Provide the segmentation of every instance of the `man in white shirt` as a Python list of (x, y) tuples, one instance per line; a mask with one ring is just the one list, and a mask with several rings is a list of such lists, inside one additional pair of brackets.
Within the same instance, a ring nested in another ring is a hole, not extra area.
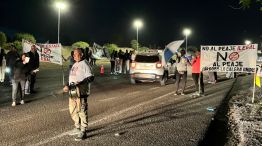
[(75, 139), (77, 142), (86, 138), (86, 133), (88, 125), (88, 108), (87, 97), (89, 96), (90, 92), (90, 82), (92, 82), (94, 78), (93, 77), (89, 63), (83, 58), (83, 53), (81, 49), (77, 47), (74, 51), (74, 55), (73, 55), (75, 62), (72, 67), (70, 71), (69, 78), (69, 84), (65, 85), (63, 89), (64, 92), (69, 92), (70, 88), (72, 88), (72, 84), (76, 85), (79, 90), (78, 94), (76, 95), (72, 95), (71, 93), (71, 97), (69, 99), (69, 110), (72, 118), (74, 122), (75, 128), (70, 134), (71, 135), (78, 135)]

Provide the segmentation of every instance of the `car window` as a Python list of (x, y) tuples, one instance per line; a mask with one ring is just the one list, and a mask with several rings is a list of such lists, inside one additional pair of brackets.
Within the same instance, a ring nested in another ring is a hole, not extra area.
[(159, 56), (149, 56), (137, 55), (135, 59), (136, 62), (145, 62), (152, 63), (160, 61), (160, 60)]

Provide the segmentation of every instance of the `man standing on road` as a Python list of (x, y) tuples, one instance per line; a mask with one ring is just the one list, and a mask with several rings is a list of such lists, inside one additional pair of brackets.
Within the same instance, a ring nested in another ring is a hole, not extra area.
[(33, 45), (31, 46), (31, 50), (27, 53), (30, 59), (28, 65), (30, 72), (30, 93), (35, 93), (34, 86), (36, 79), (36, 74), (39, 68), (39, 53), (38, 55), (36, 47), (37, 46)]
[[(84, 59), (82, 49), (78, 48), (74, 50), (74, 58), (75, 62), (70, 71), (69, 78), (69, 82), (68, 84), (64, 86), (63, 91), (65, 92), (69, 92), (70, 95), (69, 100), (69, 110), (72, 118), (74, 122), (75, 128), (69, 135), (78, 135), (75, 139), (77, 142), (86, 138), (86, 133), (88, 126), (88, 108), (87, 97), (89, 96), (90, 92), (90, 84), (94, 79), (94, 77), (91, 72), (91, 68), (87, 60)], [(78, 94), (73, 95), (71, 91), (68, 90), (73, 89), (76, 87), (79, 91)]]

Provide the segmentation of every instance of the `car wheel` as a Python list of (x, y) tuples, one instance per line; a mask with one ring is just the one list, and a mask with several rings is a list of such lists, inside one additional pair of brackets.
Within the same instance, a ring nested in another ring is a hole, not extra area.
[(131, 84), (136, 84), (136, 80), (131, 78), (130, 81)]
[(160, 85), (162, 86), (166, 85), (167, 78), (167, 74), (164, 74), (164, 75), (160, 81)]

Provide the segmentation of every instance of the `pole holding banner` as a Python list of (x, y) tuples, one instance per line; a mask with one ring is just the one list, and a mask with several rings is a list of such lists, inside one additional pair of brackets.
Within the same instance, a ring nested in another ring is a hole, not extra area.
[(254, 77), (253, 86), (253, 90), (252, 103), (254, 103), (255, 92), (256, 84), (256, 73), (254, 73)]

